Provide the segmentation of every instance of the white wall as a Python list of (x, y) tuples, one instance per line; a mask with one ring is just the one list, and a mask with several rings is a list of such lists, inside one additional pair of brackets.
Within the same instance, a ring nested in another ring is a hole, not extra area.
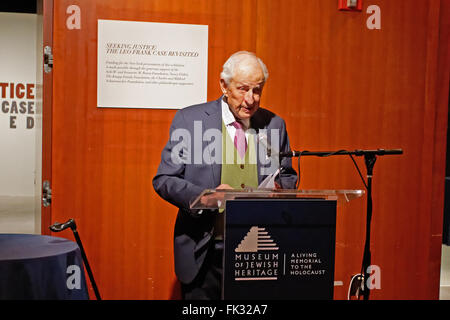
[[(27, 118), (29, 127), (34, 121), (35, 117), (36, 109), (35, 99), (36, 89), (35, 85), (36, 79), (36, 14), (4, 13), (0, 12), (0, 195), (15, 196), (34, 196), (35, 162), (35, 125), (27, 130)], [(28, 85), (31, 90), (27, 98), (26, 89), (22, 89), (20, 85), (18, 92), (13, 92), (12, 97), (9, 83), (14, 83), (15, 89), (18, 84)], [(21, 104), (26, 106), (26, 110), (21, 108)], [(15, 101), (17, 108), (12, 107)], [(19, 98), (15, 94), (19, 92)], [(25, 97), (20, 97), (23, 93)]]

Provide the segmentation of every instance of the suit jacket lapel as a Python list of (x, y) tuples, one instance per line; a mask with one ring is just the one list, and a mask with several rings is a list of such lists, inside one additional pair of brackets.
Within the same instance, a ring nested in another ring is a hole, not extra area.
[[(204, 130), (211, 129), (218, 129), (221, 133), (222, 127), (222, 117), (221, 106), (222, 96), (219, 99), (210, 103), (210, 106), (207, 107), (205, 111), (206, 115), (204, 126)], [(221, 177), (221, 163), (213, 163), (211, 166), (213, 183), (214, 187), (220, 185)], [(216, 147), (216, 151), (219, 155), (218, 156), (221, 162), (222, 156), (222, 140), (220, 139), (219, 141), (215, 141)], [(205, 147), (207, 148), (210, 162), (208, 163), (212, 163), (211, 146), (211, 142)]]
[[(261, 183), (263, 179), (267, 178), (267, 175), (261, 175), (262, 170), (261, 169), (260, 152), (259, 148), (265, 148), (265, 146), (261, 144), (259, 140), (260, 136), (260, 129), (268, 129), (268, 127), (272, 113), (269, 112), (265, 109), (259, 108), (255, 113), (251, 119), (250, 125), (252, 129), (256, 130), (256, 137), (255, 142), (256, 146), (257, 164), (258, 183)], [(266, 152), (266, 150), (261, 150), (262, 153)]]

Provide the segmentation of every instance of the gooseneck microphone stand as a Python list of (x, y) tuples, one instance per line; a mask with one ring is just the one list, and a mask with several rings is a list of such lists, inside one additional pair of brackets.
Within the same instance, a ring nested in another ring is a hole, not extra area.
[(306, 151), (302, 151), (280, 152), (280, 158), (285, 157), (298, 157), (300, 162), (300, 156), (312, 156), (325, 157), (337, 155), (364, 156), (367, 175), (367, 183), (363, 181), (367, 189), (367, 204), (366, 227), (366, 235), (362, 265), (361, 275), (363, 275), (363, 294), (364, 300), (369, 300), (370, 290), (367, 284), (367, 280), (369, 277), (368, 269), (371, 264), (371, 254), (370, 245), (371, 231), (372, 211), (373, 207), (372, 198), (372, 184), (373, 170), (377, 157), (377, 156), (392, 155), (398, 155), (403, 154), (402, 149), (392, 149), (390, 150), (379, 149), (375, 150), (361, 150), (349, 151), (345, 150), (333, 151), (320, 151), (316, 152)]

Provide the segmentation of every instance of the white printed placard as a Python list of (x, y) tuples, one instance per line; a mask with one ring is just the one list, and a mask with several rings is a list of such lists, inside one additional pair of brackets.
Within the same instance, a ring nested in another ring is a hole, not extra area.
[(207, 96), (208, 33), (208, 25), (200, 25), (107, 20), (98, 20), (97, 83), (97, 107), (137, 108), (179, 109), (191, 105), (206, 102)]

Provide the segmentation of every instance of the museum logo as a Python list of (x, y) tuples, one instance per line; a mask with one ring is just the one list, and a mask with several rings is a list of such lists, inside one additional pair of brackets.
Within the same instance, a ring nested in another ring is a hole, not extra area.
[(279, 273), (279, 248), (266, 230), (257, 226), (253, 226), (239, 244), (235, 250), (234, 263), (234, 276), (236, 281), (265, 280), (277, 280)]

